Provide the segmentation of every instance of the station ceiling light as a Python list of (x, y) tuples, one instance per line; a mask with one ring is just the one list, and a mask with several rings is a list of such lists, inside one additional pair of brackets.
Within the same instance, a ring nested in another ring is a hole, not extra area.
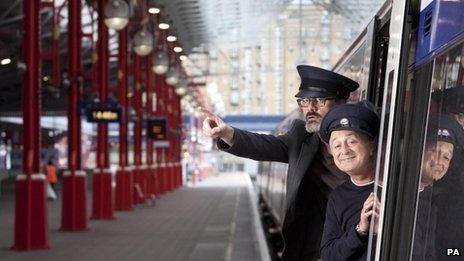
[(184, 50), (180, 47), (177, 46), (173, 48), (174, 52), (179, 53), (183, 51)]
[(188, 90), (188, 83), (187, 79), (183, 77), (183, 78), (180, 79), (178, 84), (176, 88), (175, 89), (176, 94), (182, 97), (183, 96), (187, 94)]
[(187, 56), (185, 55), (180, 55), (179, 58), (182, 62), (183, 61), (187, 60)]
[(165, 30), (170, 28), (170, 25), (166, 23), (161, 23), (158, 25), (159, 29)]
[(178, 39), (176, 38), (178, 37), (171, 35), (167, 37), (167, 41), (170, 42), (174, 42)]
[(152, 71), (156, 74), (160, 75), (164, 74), (168, 71), (169, 65), (169, 60), (167, 55), (165, 51), (160, 50), (153, 56)]
[(175, 66), (171, 66), (166, 74), (166, 80), (165, 78), (166, 83), (172, 86), (175, 86), (179, 81), (179, 77), (177, 69)]
[(151, 14), (158, 14), (160, 13), (160, 9), (155, 7), (152, 7), (148, 9), (148, 12)]
[(118, 31), (124, 29), (127, 25), (129, 21), (129, 8), (128, 4), (124, 1), (120, 0), (110, 0), (107, 4), (105, 8), (105, 17), (104, 22), (108, 28), (110, 28)]
[(6, 65), (11, 63), (11, 59), (9, 58), (5, 58), (1, 60), (0, 63), (2, 65)]
[(177, 95), (182, 97), (183, 96), (188, 92), (188, 89), (184, 86), (182, 86), (177, 88), (176, 87), (175, 91)]
[(152, 51), (153, 47), (153, 38), (152, 34), (149, 33), (145, 27), (144, 27), (136, 33), (134, 37), (134, 50), (137, 55), (141, 56), (145, 56), (149, 54)]

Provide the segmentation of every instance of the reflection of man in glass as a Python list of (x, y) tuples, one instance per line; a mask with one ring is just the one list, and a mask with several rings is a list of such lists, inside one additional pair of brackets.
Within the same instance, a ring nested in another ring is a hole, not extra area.
[(434, 141), (428, 140), (425, 147), (423, 164), (422, 171), (421, 186), (423, 187), (430, 186), (434, 180), (440, 180), (446, 173), (450, 165), (451, 160), (453, 156), (454, 148), (454, 144), (444, 141)]
[(440, 221), (443, 217), (441, 206), (436, 204), (436, 198), (435, 183), (443, 179), (447, 174), (450, 169), (451, 163), (457, 151), (462, 145), (464, 133), (462, 128), (452, 116), (444, 115), (431, 115), (429, 121), (427, 131), (427, 136), (422, 165), (421, 182), (414, 241), (413, 256), (413, 260), (434, 260), (441, 257), (442, 251), (439, 247), (434, 247), (441, 244), (438, 238), (449, 233), (436, 228), (441, 225)]
[[(462, 149), (454, 147), (454, 151), (448, 172), (440, 179), (435, 181), (433, 185), (433, 201), (438, 211), (436, 240), (437, 258), (447, 258), (442, 254), (449, 245), (464, 246), (464, 169), (462, 165), (464, 158)], [(460, 127), (464, 129), (464, 86), (455, 86), (457, 87), (447, 88), (442, 91), (433, 92), (432, 96), (433, 100), (438, 103), (438, 108), (441, 108), (443, 113), (450, 115), (458, 122)], [(463, 145), (461, 140), (461, 147)]]

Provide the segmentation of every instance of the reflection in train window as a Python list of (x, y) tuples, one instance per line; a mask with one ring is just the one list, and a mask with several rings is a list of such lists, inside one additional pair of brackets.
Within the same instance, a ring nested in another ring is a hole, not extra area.
[(464, 44), (461, 43), (436, 58), (433, 69), (432, 90), (426, 136), (424, 144), (419, 191), (419, 197), (416, 214), (416, 222), (413, 245), (412, 260), (429, 260), (446, 258), (445, 252), (447, 248), (460, 247), (464, 246), (464, 195), (463, 170), (462, 166), (464, 141), (464, 67), (463, 55)]
[(339, 69), (338, 68), (337, 72), (352, 79), (356, 81), (360, 84), (360, 88), (350, 94), (349, 102), (356, 102), (366, 98), (367, 88), (368, 88), (367, 83), (367, 77), (363, 73), (365, 56), (370, 54), (366, 54), (366, 42), (363, 42), (358, 48), (352, 55), (348, 61)]

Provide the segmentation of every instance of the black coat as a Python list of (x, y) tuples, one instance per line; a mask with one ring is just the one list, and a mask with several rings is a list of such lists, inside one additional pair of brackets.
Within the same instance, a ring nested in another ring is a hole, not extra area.
[(460, 247), (464, 246), (464, 206), (463, 202), (464, 196), (464, 171), (462, 167), (462, 162), (464, 158), (461, 150), (455, 150), (450, 168), (443, 178), (433, 183), (433, 196), (432, 201), (437, 213), (435, 233), (435, 254), (437, 260), (447, 260), (450, 258), (445, 255), (447, 248)]
[[(320, 195), (319, 188), (322, 181), (317, 175), (305, 175), (311, 173), (310, 166), (320, 152), (321, 142), (317, 134), (311, 134), (305, 131), (305, 122), (297, 119), (286, 134), (278, 136), (260, 134), (234, 129), (234, 143), (231, 147), (221, 140), (218, 141), (218, 148), (234, 155), (261, 161), (274, 161), (288, 163), (286, 206), (286, 213), (283, 223), (282, 232), (285, 242), (285, 247), (282, 260), (315, 260), (319, 258), (319, 251), (325, 215), (325, 206), (328, 195)], [(346, 181), (341, 173), (336, 173), (339, 178), (338, 185)], [(307, 206), (303, 214), (296, 207), (303, 205)], [(321, 202), (321, 198), (326, 202)]]

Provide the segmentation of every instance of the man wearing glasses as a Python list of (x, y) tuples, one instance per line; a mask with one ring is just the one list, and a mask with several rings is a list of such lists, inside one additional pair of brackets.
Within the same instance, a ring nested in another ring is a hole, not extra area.
[(274, 161), (288, 163), (286, 206), (286, 213), (282, 228), (285, 245), (282, 257), (283, 261), (294, 260), (316, 260), (320, 258), (319, 251), (328, 196), (332, 190), (346, 180), (346, 175), (337, 169), (330, 155), (320, 139), (318, 133), (322, 119), (332, 107), (345, 103), (351, 92), (356, 90), (360, 86), (357, 82), (336, 73), (312, 66), (300, 65), (297, 69), (301, 79), (301, 84), (295, 97), (305, 120), (296, 120), (292, 124), (288, 133), (277, 137), (270, 135), (258, 134), (237, 129), (225, 124), (219, 117), (205, 110), (206, 117), (203, 123), (203, 132), (213, 138), (218, 138), (217, 145), (219, 149), (237, 156), (244, 157), (260, 161)]

